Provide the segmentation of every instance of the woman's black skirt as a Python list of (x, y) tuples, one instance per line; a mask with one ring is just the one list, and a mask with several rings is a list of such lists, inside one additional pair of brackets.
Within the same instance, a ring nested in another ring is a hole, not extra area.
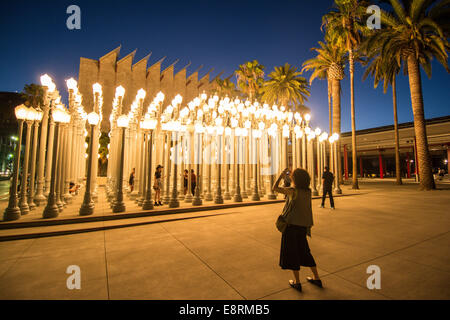
[(316, 266), (315, 260), (311, 254), (310, 251), (306, 236), (307, 228), (305, 227), (294, 225), (288, 225), (282, 235), (281, 244), (280, 256), (280, 260), (279, 264), (282, 269), (299, 270), (301, 266), (312, 267)]

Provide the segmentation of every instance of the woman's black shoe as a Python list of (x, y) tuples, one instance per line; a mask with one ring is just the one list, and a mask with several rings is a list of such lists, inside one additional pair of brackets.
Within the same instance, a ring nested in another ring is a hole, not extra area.
[(323, 286), (321, 280), (314, 280), (313, 278), (309, 277), (307, 277), (307, 281), (321, 288), (323, 288)]
[(154, 206), (159, 206), (159, 205), (155, 200)]
[(163, 205), (161, 201), (159, 201), (159, 205), (162, 206)]
[(289, 280), (289, 282), (290, 286), (299, 291), (300, 292), (302, 292), (302, 287), (300, 283), (296, 283), (292, 280)]

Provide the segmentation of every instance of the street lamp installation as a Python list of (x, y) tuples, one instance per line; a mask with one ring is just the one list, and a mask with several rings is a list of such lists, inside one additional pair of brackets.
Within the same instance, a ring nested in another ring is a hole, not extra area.
[(92, 112), (87, 115), (87, 119), (90, 126), (90, 136), (88, 156), (88, 163), (86, 183), (84, 198), (82, 205), (79, 212), (80, 215), (89, 215), (93, 214), (94, 208), (94, 204), (91, 191), (92, 185), (91, 181), (92, 181), (92, 161), (94, 145), (94, 140), (95, 128), (99, 121), (99, 116), (96, 112)]

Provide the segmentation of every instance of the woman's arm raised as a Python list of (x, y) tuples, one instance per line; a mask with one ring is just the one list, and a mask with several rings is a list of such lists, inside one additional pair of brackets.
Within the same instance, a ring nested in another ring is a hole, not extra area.
[(280, 181), (286, 176), (286, 173), (290, 170), (287, 168), (283, 170), (283, 171), (279, 176), (272, 187), (272, 190), (275, 192), (281, 193), (287, 195), (291, 195), (293, 194), (293, 190), (292, 188), (288, 188), (280, 187), (279, 186)]

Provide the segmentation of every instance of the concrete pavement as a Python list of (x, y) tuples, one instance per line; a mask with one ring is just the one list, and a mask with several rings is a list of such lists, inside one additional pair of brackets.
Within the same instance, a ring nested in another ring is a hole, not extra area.
[[(363, 194), (335, 199), (337, 210), (319, 209), (320, 200), (313, 200), (314, 224), (309, 242), (325, 287), (320, 289), (306, 283), (305, 278), (310, 272), (306, 268), (301, 270), (303, 294), (289, 287), (288, 280), (292, 278), (291, 272), (282, 270), (278, 267), (280, 236), (274, 224), (283, 204), (224, 209), (216, 216), (212, 210), (210, 216), (154, 223), (145, 225), (62, 236), (0, 242), (0, 299), (450, 299), (450, 218), (449, 214), (450, 188), (427, 192), (417, 191), (417, 185), (411, 184), (397, 187), (387, 183), (361, 183)], [(366, 270), (369, 265), (378, 265), (381, 270), (381, 289), (369, 290), (366, 286), (367, 275)], [(81, 289), (68, 290), (66, 285), (68, 265), (78, 265), (81, 270)]]

